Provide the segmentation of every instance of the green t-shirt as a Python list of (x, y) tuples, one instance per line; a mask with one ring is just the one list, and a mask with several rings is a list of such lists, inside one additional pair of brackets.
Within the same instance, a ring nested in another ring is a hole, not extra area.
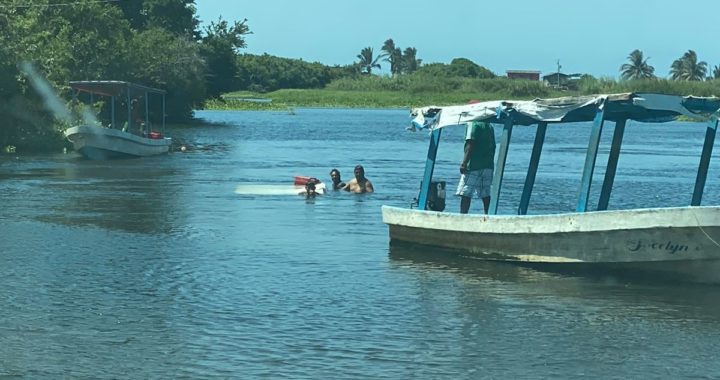
[(493, 127), (488, 123), (475, 121), (467, 124), (465, 137), (466, 143), (464, 148), (466, 153), (469, 147), (467, 141), (472, 139), (475, 145), (467, 165), (467, 170), (471, 171), (485, 169), (494, 169), (495, 141), (495, 136)]

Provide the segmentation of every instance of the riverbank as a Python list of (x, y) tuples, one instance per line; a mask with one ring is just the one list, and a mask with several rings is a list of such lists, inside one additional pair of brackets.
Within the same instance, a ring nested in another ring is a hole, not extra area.
[[(440, 106), (465, 103), (471, 100), (478, 100), (482, 101), (503, 98), (508, 98), (498, 93), (480, 93), (462, 92), (444, 93), (434, 92), (412, 93), (396, 91), (354, 91), (315, 89), (287, 89), (266, 93), (236, 92), (223, 95), (221, 99), (210, 99), (203, 104), (202, 109), (209, 110), (287, 110), (300, 107), (315, 108), (358, 108), (381, 109), (405, 109), (430, 105), (436, 105)], [(268, 99), (268, 101), (258, 101), (258, 99)]]
[(618, 81), (611, 79), (586, 77), (574, 82), (566, 89), (560, 90), (537, 81), (515, 80), (504, 78), (481, 79), (473, 78), (422, 78), (409, 76), (394, 78), (385, 77), (375, 78), (343, 79), (333, 82), (323, 89), (285, 89), (264, 93), (242, 91), (223, 94), (220, 99), (206, 100), (199, 108), (209, 110), (286, 110), (299, 107), (320, 108), (409, 108), (432, 105), (442, 106), (465, 103), (472, 99), (481, 101), (502, 99), (529, 100), (537, 98), (552, 98), (569, 96), (637, 92), (643, 92), (707, 97), (720, 95), (720, 80), (700, 82), (676, 81), (664, 79)]

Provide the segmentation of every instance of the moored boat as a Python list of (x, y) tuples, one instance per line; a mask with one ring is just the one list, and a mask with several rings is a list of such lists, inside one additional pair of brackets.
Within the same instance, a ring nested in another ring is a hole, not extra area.
[[(123, 81), (76, 81), (70, 83), (74, 98), (78, 98), (81, 94), (85, 94), (89, 99), (90, 103), (101, 99), (105, 101), (108, 114), (106, 125), (101, 122), (88, 122), (86, 119), (85, 124), (69, 128), (63, 133), (73, 143), (74, 149), (87, 158), (99, 160), (128, 157), (143, 157), (168, 153), (173, 139), (164, 136), (165, 124), (165, 91)], [(162, 102), (161, 110), (156, 111), (156, 119), (161, 119), (161, 123), (150, 123), (150, 95), (160, 96)], [(125, 120), (121, 125), (120, 120)], [(116, 112), (117, 107), (120, 112)]]
[[(720, 99), (651, 94), (630, 93), (527, 101), (499, 101), (444, 107), (429, 107), (413, 110), (413, 126), (432, 130), (424, 175), (416, 210), (386, 206), (382, 207), (383, 221), (388, 224), (391, 244), (409, 243), (450, 249), (483, 259), (559, 265), (600, 265), (641, 271), (651, 270), (668, 274), (677, 274), (680, 278), (704, 282), (720, 282), (720, 206), (700, 206), (715, 136)], [(671, 121), (681, 115), (689, 118), (709, 120), (690, 205), (683, 207), (607, 210), (623, 138), (626, 121), (659, 122)], [(443, 128), (460, 125), (474, 121), (482, 121), (504, 125), (498, 150), (488, 215), (472, 215), (444, 212), (433, 192), (437, 183), (432, 180), (437, 150)], [(526, 215), (548, 123), (591, 122), (591, 130), (575, 213)], [(498, 215), (497, 208), (513, 125), (537, 125), (537, 132), (522, 194), (516, 215)], [(590, 187), (603, 125), (607, 120), (615, 123), (612, 144), (597, 207), (592, 211), (589, 203)]]

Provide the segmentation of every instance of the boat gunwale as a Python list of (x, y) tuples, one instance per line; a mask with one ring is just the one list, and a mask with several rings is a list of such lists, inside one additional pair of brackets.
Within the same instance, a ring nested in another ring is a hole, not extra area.
[(657, 228), (720, 227), (720, 206), (694, 206), (609, 210), (585, 212), (572, 212), (552, 214), (516, 215), (465, 214), (413, 209), (382, 205), (383, 222), (389, 225), (400, 225), (408, 227), (424, 228), (471, 233), (499, 233), (506, 234), (590, 232)]

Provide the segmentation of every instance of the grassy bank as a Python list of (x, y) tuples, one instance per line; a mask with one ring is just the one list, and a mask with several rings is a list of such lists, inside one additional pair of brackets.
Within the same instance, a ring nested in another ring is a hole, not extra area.
[[(620, 81), (604, 78), (599, 79), (588, 77), (572, 83), (570, 89), (562, 90), (554, 89), (536, 81), (512, 80), (505, 78), (484, 79), (462, 78), (423, 78), (408, 76), (399, 78), (379, 77), (369, 77), (337, 80), (323, 89), (287, 89), (266, 93), (236, 92), (225, 94), (221, 100), (211, 100), (204, 103), (203, 109), (246, 110), (285, 110), (299, 107), (396, 108), (410, 108), (420, 106), (462, 104), (472, 99), (481, 100), (514, 99), (519, 100), (608, 93), (647, 92), (682, 95), (707, 96), (720, 96), (720, 80), (700, 82), (672, 81), (663, 79), (628, 81)], [(244, 99), (265, 98), (272, 99), (271, 103), (256, 103)]]

